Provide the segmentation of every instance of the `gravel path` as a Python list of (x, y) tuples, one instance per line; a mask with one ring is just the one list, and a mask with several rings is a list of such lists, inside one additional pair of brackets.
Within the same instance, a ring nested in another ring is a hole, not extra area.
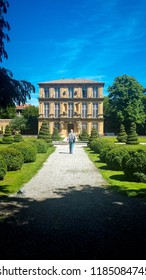
[(0, 219), (0, 259), (24, 259), (51, 260), (55, 259), (59, 260), (76, 259), (84, 260), (101, 259), (136, 259), (146, 259), (146, 202), (145, 198), (130, 198), (115, 191), (108, 186), (101, 176), (84, 151), (81, 146), (76, 144), (74, 154), (69, 154), (67, 145), (57, 146), (56, 151), (50, 156), (36, 176), (27, 184), (23, 188), (23, 193), (9, 196), (1, 199), (0, 210), (5, 215), (5, 219)]
[(23, 188), (24, 194), (26, 197), (30, 197), (39, 200), (50, 197), (51, 198), (55, 197), (60, 196), (60, 191), (63, 187), (63, 189), (68, 189), (69, 187), (76, 186), (76, 189), (80, 189), (84, 186), (90, 185), (91, 187), (96, 186), (96, 187), (107, 184), (103, 178), (98, 171), (94, 165), (89, 159), (87, 155), (82, 146), (78, 144), (79, 145), (75, 145), (74, 152), (73, 154), (69, 154), (69, 150), (68, 145), (57, 145), (55, 152), (51, 154), (47, 161), (44, 164), (43, 168), (39, 171), (37, 175), (32, 178), (29, 183), (26, 184)]

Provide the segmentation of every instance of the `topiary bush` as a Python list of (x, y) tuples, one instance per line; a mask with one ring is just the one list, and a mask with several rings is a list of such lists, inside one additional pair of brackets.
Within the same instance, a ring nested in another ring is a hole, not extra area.
[(108, 152), (114, 148), (115, 148), (115, 144), (111, 143), (106, 143), (106, 145), (101, 149), (100, 150), (100, 154), (99, 158), (100, 156), (100, 161), (106, 163), (106, 157)]
[(6, 174), (7, 170), (7, 166), (5, 161), (3, 157), (3, 156), (0, 155), (0, 180), (3, 180)]
[(9, 171), (13, 171), (20, 170), (24, 162), (23, 156), (21, 152), (16, 149), (12, 148), (8, 147), (10, 148), (6, 148), (2, 150), (0, 150), (0, 156), (1, 154), (4, 158), (7, 166), (7, 170)]
[(14, 142), (20, 142), (24, 141), (24, 140), (21, 134), (20, 133), (16, 133), (14, 137)]
[(52, 140), (55, 141), (59, 141), (61, 138), (59, 134), (58, 129), (54, 127), (53, 133), (52, 136)]
[(89, 135), (86, 129), (83, 129), (81, 134), (79, 135), (79, 139), (82, 141), (88, 141), (89, 139)]
[(37, 149), (37, 153), (46, 153), (48, 148), (47, 143), (42, 139), (34, 139), (36, 138), (29, 140), (31, 143), (34, 143)]
[(19, 150), (22, 154), (24, 158), (24, 163), (32, 162), (36, 161), (37, 148), (36, 147), (34, 143), (26, 142), (25, 141), (23, 142), (12, 144), (12, 147)]
[(9, 125), (7, 125), (5, 129), (5, 132), (2, 138), (2, 142), (6, 144), (11, 144), (13, 141), (14, 140), (12, 136), (11, 130)]
[(89, 138), (89, 142), (94, 141), (92, 140), (97, 139), (98, 135), (98, 133), (96, 129), (94, 128), (92, 128), (90, 137)]
[(127, 135), (125, 131), (125, 128), (123, 124), (121, 124), (120, 129), (120, 131), (117, 137), (118, 142), (120, 142), (125, 143), (127, 139)]
[(48, 127), (48, 123), (45, 121), (43, 121), (38, 135), (38, 139), (42, 139), (45, 140), (51, 147), (52, 142), (52, 138)]
[(142, 151), (137, 151), (132, 153), (132, 154), (128, 160), (125, 164), (124, 171), (126, 178), (131, 181), (142, 182), (146, 182), (146, 152), (141, 150)]
[(136, 124), (133, 122), (132, 121), (129, 132), (127, 136), (126, 144), (133, 145), (139, 144), (138, 138), (138, 134), (136, 132)]
[(107, 166), (109, 169), (118, 171), (123, 170), (123, 158), (128, 155), (128, 151), (123, 147), (115, 147), (115, 148), (109, 151), (106, 156), (106, 162)]

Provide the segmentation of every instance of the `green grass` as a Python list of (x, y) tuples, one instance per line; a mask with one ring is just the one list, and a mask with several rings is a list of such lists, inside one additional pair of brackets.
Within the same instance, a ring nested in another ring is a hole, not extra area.
[(92, 162), (93, 162), (100, 172), (102, 174), (103, 178), (107, 180), (109, 187), (110, 187), (125, 194), (129, 196), (146, 196), (146, 183), (142, 183), (132, 182), (126, 181), (126, 179), (124, 173), (121, 171), (117, 171), (109, 170), (106, 165), (106, 164), (101, 162), (99, 158), (99, 155), (94, 152), (89, 149), (91, 148), (85, 148), (85, 150), (87, 153)]
[[(107, 140), (113, 142), (118, 142), (116, 138), (116, 136), (103, 136), (102, 139)], [(146, 143), (146, 136), (139, 136), (138, 138), (140, 143)]]
[[(0, 196), (5, 196), (14, 193), (18, 192), (18, 190), (34, 176), (42, 166), (45, 161), (46, 161), (48, 157), (55, 149), (54, 147), (50, 147), (47, 152), (48, 153), (42, 154), (37, 154), (37, 158), (35, 162), (29, 163), (24, 163), (21, 170), (15, 171), (10, 171), (6, 173), (6, 175), (2, 181), (0, 181)], [(0, 149), (2, 145), (0, 145)]]

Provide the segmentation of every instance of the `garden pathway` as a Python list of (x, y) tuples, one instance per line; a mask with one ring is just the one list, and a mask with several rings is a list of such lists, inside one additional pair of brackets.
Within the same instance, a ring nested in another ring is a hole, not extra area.
[(146, 200), (143, 198), (131, 198), (120, 194), (107, 186), (105, 181), (88, 157), (83, 149), (79, 144), (75, 146), (74, 154), (68, 154), (68, 145), (59, 145), (54, 153), (50, 156), (36, 176), (33, 177), (31, 181), (22, 188), (22, 193), (14, 195), (1, 199), (1, 212), (6, 216), (0, 220), (0, 259), (139, 259), (146, 258), (145, 254), (146, 242)]

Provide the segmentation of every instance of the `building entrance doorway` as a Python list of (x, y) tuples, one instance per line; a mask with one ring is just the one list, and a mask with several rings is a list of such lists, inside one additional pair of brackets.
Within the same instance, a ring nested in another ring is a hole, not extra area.
[(74, 131), (74, 124), (68, 124), (68, 134), (71, 130), (72, 128)]

